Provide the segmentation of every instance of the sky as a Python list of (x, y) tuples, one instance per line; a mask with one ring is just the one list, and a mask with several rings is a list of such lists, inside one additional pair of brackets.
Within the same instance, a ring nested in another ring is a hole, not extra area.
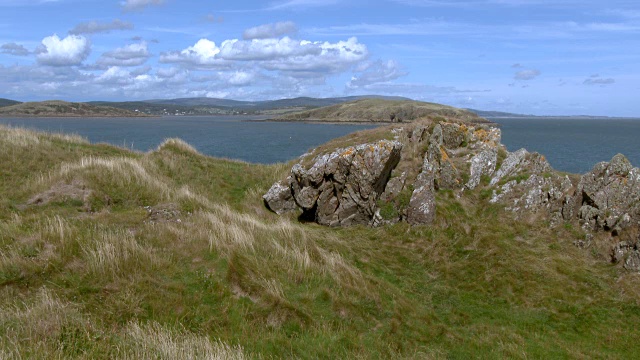
[(244, 100), (267, 100), (302, 96), (329, 97), (373, 94), (399, 96), (460, 107), (541, 115), (592, 115), (640, 117), (640, 0), (269, 0), (265, 1), (109, 0), (0, 0), (0, 97), (24, 101), (55, 99), (74, 101), (106, 100), (111, 101), (191, 97), (211, 97)]

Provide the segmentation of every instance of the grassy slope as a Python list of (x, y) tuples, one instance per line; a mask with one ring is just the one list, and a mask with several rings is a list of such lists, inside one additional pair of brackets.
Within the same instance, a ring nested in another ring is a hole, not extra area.
[(61, 101), (43, 101), (41, 102), (31, 102), (21, 103), (14, 105), (0, 107), (0, 116), (24, 116), (47, 117), (55, 116), (72, 117), (128, 117), (145, 116), (132, 111), (105, 106), (96, 106), (83, 103), (77, 103)]
[(0, 107), (10, 106), (13, 105), (20, 104), (20, 102), (18, 101), (8, 99), (0, 98)]
[[(450, 358), (636, 358), (640, 300), (638, 275), (624, 273), (570, 244), (579, 232), (568, 227), (552, 231), (543, 224), (516, 222), (497, 207), (486, 204), (481, 188), (459, 201), (445, 191), (438, 194), (438, 221), (433, 227), (409, 227), (403, 224), (377, 229), (362, 228), (334, 229), (298, 224), (293, 217), (282, 219), (264, 210), (260, 196), (288, 167), (252, 165), (204, 157), (180, 141), (170, 141), (154, 152), (142, 154), (104, 145), (90, 145), (76, 137), (53, 136), (0, 127), (0, 272), (0, 358), (18, 354), (27, 358), (152, 358), (261, 356), (315, 358), (378, 357)], [(86, 200), (61, 196), (44, 205), (24, 205), (30, 198), (60, 184), (76, 183), (94, 191)], [(177, 215), (151, 219), (145, 206), (178, 211)], [(362, 135), (368, 138), (384, 135), (374, 131)]]
[(480, 122), (487, 122), (470, 111), (433, 103), (422, 102), (410, 100), (364, 99), (335, 105), (285, 115), (281, 117), (281, 120), (337, 121), (342, 122), (389, 122), (401, 120), (402, 121), (411, 121), (429, 116), (453, 117), (467, 121)]

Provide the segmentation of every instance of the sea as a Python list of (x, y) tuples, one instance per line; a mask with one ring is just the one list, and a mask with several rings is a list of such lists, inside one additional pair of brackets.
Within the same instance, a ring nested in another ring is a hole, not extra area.
[[(218, 116), (204, 117), (169, 116), (156, 118), (0, 118), (0, 124), (52, 132), (74, 133), (83, 136), (93, 143), (106, 143), (141, 151), (148, 151), (155, 148), (167, 138), (180, 138), (193, 146), (203, 154), (213, 156), (266, 164), (289, 161), (330, 140), (356, 131), (375, 127), (377, 125), (331, 124), (255, 121), (265, 118), (245, 116)], [(640, 166), (640, 119), (618, 118), (520, 118), (491, 118), (502, 128), (502, 141), (511, 152), (521, 148), (542, 153), (556, 170), (574, 173), (588, 172), (597, 162), (610, 160), (616, 153), (624, 153), (634, 166)]]

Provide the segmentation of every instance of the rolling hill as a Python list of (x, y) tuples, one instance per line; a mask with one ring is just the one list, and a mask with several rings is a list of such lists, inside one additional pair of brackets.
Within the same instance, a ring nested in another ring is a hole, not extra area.
[(367, 99), (363, 99), (324, 107), (284, 115), (274, 120), (287, 121), (307, 121), (330, 122), (409, 122), (420, 118), (437, 116), (442, 117), (455, 117), (464, 121), (475, 122), (488, 122), (470, 111), (439, 104), (407, 100)]
[(20, 102), (18, 101), (2, 98), (0, 98), (0, 107), (10, 106), (13, 105), (20, 104)]
[(97, 106), (84, 103), (67, 102), (63, 101), (53, 100), (54, 101), (32, 102), (21, 103), (0, 108), (0, 116), (16, 116), (39, 117), (138, 117), (147, 115), (137, 112), (106, 106)]

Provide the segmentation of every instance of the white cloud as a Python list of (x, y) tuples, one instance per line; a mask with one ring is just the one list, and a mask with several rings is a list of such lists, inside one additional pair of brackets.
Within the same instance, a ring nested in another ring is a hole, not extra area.
[(7, 54), (17, 56), (26, 56), (32, 53), (28, 50), (22, 45), (15, 43), (4, 43), (0, 48), (0, 53), (5, 54)]
[(307, 41), (301, 41), (290, 39), (288, 36), (280, 39), (254, 39), (250, 41), (246, 41), (234, 39), (225, 41), (221, 44), (220, 57), (227, 60), (240, 60), (249, 61), (264, 60), (285, 59), (299, 56), (314, 55), (320, 55), (322, 51), (318, 43), (314, 43)]
[(540, 71), (535, 69), (531, 69), (529, 70), (525, 70), (519, 71), (515, 73), (514, 78), (516, 80), (531, 80), (541, 75)]
[(44, 38), (37, 51), (37, 58), (38, 62), (45, 65), (58, 66), (63, 66), (78, 65), (87, 58), (90, 52), (90, 43), (85, 37), (74, 35), (70, 35), (61, 40), (56, 34)]
[(164, 0), (126, 0), (121, 2), (122, 7), (125, 11), (129, 11), (140, 10), (146, 7), (153, 5), (160, 5), (164, 3)]
[(293, 34), (297, 32), (296, 24), (290, 21), (285, 22), (280, 22), (253, 27), (248, 29), (243, 32), (243, 37), (245, 40), (258, 39), (277, 38), (284, 35)]
[(220, 67), (227, 66), (227, 63), (216, 56), (220, 53), (220, 49), (214, 42), (207, 39), (200, 39), (197, 43), (181, 51), (177, 51), (161, 54), (160, 58), (160, 62), (165, 63), (181, 63), (188, 65), (199, 67)]
[(124, 47), (115, 49), (115, 50), (104, 53), (97, 61), (97, 65), (100, 67), (123, 66), (125, 67), (130, 66), (139, 66), (146, 62), (150, 56), (146, 42), (131, 44)]
[(393, 60), (384, 61), (380, 60), (370, 63), (360, 69), (361, 71), (360, 75), (353, 76), (347, 85), (347, 88), (351, 89), (355, 89), (378, 83), (386, 83), (399, 78), (408, 74), (407, 72), (402, 70), (399, 64)]
[(132, 23), (122, 21), (118, 19), (116, 19), (111, 22), (101, 22), (93, 21), (80, 23), (74, 27), (74, 29), (70, 30), (69, 34), (79, 35), (80, 34), (92, 34), (96, 33), (109, 32), (113, 30), (130, 30), (134, 28)]
[(254, 39), (249, 41), (235, 39), (223, 41), (219, 47), (214, 42), (207, 39), (201, 39), (196, 44), (181, 51), (176, 51), (162, 54), (160, 60), (164, 63), (181, 63), (188, 66), (201, 67), (228, 67), (238, 63), (248, 64), (270, 71), (296, 72), (304, 76), (314, 73), (322, 73), (321, 76), (330, 75), (344, 70), (364, 60), (368, 55), (368, 51), (365, 45), (358, 42), (357, 38), (352, 38), (334, 43), (324, 42), (314, 42), (303, 40), (295, 40), (285, 37), (280, 39)]
[(226, 83), (233, 86), (247, 86), (252, 84), (256, 76), (254, 73), (247, 72), (243, 71), (235, 71), (235, 72), (223, 74), (222, 76)]

